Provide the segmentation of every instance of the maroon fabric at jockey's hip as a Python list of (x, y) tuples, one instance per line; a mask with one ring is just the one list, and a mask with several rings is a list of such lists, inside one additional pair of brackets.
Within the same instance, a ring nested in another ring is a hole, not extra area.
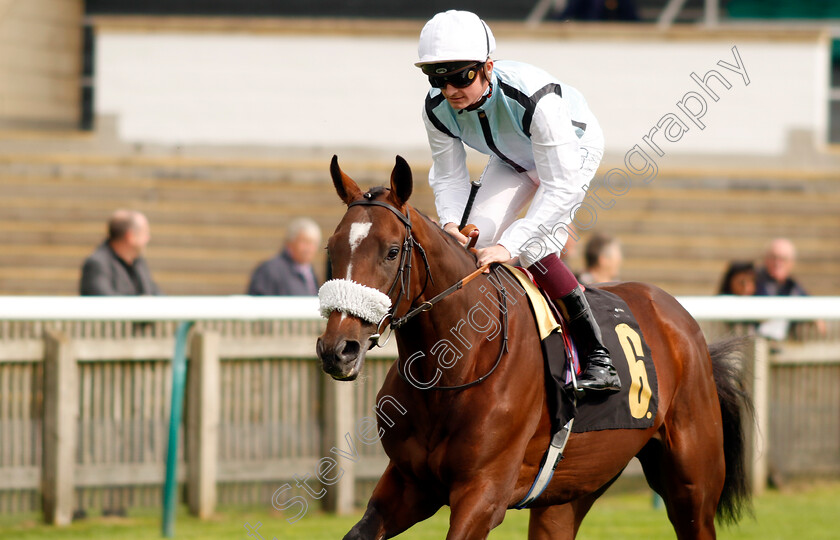
[(543, 288), (551, 299), (556, 299), (564, 297), (575, 289), (578, 285), (578, 281), (572, 272), (556, 254), (551, 254), (526, 268), (534, 277), (539, 286)]

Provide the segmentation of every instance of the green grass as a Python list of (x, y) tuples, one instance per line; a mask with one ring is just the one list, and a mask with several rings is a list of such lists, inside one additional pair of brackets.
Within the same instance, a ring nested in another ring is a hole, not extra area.
[[(837, 512), (840, 507), (840, 483), (826, 483), (789, 489), (784, 491), (770, 491), (755, 501), (755, 518), (744, 518), (738, 526), (718, 529), (718, 538), (737, 540), (825, 540), (838, 538)], [(181, 509), (176, 524), (176, 539), (249, 539), (243, 524), (263, 522), (259, 532), (265, 540), (321, 540), (341, 538), (361, 516), (336, 517), (313, 512), (294, 524), (287, 523), (281, 514), (263, 509), (224, 509), (212, 520), (203, 521), (190, 517)], [(128, 518), (106, 518), (96, 517), (74, 522), (71, 526), (60, 528), (49, 527), (39, 522), (40, 516), (0, 516), (0, 539), (33, 540), (130, 539), (156, 539), (161, 537), (159, 512), (152, 510), (132, 511)], [(653, 508), (651, 496), (647, 493), (633, 492), (605, 496), (598, 501), (584, 522), (578, 538), (584, 540), (612, 540), (628, 538), (643, 538), (647, 540), (670, 539), (675, 537), (664, 510)], [(400, 537), (410, 540), (439, 540), (445, 537), (448, 523), (449, 510), (445, 508), (432, 518), (418, 525)], [(503, 524), (491, 533), (490, 538), (498, 540), (527, 538), (528, 512), (509, 511)]]

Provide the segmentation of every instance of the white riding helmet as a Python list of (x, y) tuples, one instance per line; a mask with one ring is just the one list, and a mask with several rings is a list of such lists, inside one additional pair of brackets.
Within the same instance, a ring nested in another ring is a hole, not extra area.
[(495, 39), (488, 25), (475, 14), (467, 11), (450, 10), (437, 14), (427, 22), (421, 32), (418, 46), (419, 62), (415, 63), (417, 67), (427, 64), (462, 61), (484, 62), (495, 50)]

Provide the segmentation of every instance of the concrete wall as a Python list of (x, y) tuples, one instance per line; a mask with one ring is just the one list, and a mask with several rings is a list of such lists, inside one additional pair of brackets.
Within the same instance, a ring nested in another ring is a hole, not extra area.
[[(383, 32), (377, 26), (365, 31), (327, 33), (286, 28), (226, 31), (175, 25), (156, 28), (106, 24), (98, 29), (95, 112), (117, 117), (119, 137), (127, 141), (163, 144), (260, 145), (308, 148), (357, 147), (409, 152), (427, 147), (419, 114), (428, 83), (413, 65), (420, 23), (405, 25), (401, 31)], [(651, 137), (663, 154), (699, 156), (776, 156), (788, 152), (792, 134), (801, 133), (816, 152), (825, 144), (828, 100), (828, 40), (817, 32), (721, 30), (709, 33), (692, 28), (663, 33), (650, 28), (568, 31), (568, 24), (530, 33), (523, 27), (498, 23), (496, 59), (511, 58), (536, 64), (583, 91), (605, 130), (608, 154), (624, 155), (670, 113), (673, 121), (671, 142), (660, 132)], [(702, 77), (716, 69), (730, 87), (715, 79), (708, 84), (719, 99), (715, 102), (690, 76)], [(697, 124), (687, 115), (705, 108)]]
[(79, 122), (83, 0), (0, 0), (0, 127), (75, 127)]

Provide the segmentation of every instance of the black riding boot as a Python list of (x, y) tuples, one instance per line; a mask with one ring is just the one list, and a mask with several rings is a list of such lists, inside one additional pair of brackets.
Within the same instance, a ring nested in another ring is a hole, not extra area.
[(569, 324), (569, 328), (576, 343), (581, 358), (586, 363), (582, 373), (576, 382), (581, 389), (593, 391), (616, 392), (620, 390), (621, 383), (610, 358), (609, 353), (603, 344), (601, 332), (582, 289), (579, 285), (571, 292), (565, 296), (555, 300), (564, 317)]

